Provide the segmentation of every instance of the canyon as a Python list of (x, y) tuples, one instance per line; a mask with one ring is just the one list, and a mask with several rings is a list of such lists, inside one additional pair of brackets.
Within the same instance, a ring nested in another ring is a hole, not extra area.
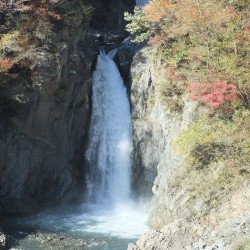
[[(186, 94), (181, 91), (171, 94), (166, 100), (162, 96), (162, 92), (159, 87), (165, 78), (166, 68), (160, 57), (154, 57), (152, 48), (145, 43), (133, 44), (125, 27), (124, 12), (132, 12), (136, 3), (132, 0), (95, 0), (85, 1), (63, 1), (58, 10), (66, 20), (55, 22), (50, 42), (44, 43), (40, 50), (20, 55), (22, 60), (29, 58), (31, 64), (27, 67), (15, 67), (11, 69), (17, 76), (9, 77), (0, 72), (1, 81), (0, 90), (0, 171), (0, 214), (3, 216), (29, 215), (52, 207), (72, 204), (78, 206), (89, 188), (88, 181), (90, 171), (86, 154), (90, 137), (91, 115), (94, 109), (92, 102), (92, 74), (96, 67), (99, 50), (105, 48), (108, 52), (117, 47), (117, 54), (114, 58), (125, 84), (131, 108), (133, 143), (131, 181), (132, 195), (135, 200), (150, 201), (151, 211), (148, 217), (149, 230), (135, 243), (128, 243), (128, 250), (161, 250), (238, 249), (242, 242), (250, 238), (250, 182), (246, 172), (242, 171), (239, 179), (231, 180), (229, 175), (228, 182), (234, 184), (216, 189), (212, 182), (217, 183), (218, 174), (225, 166), (221, 163), (215, 162), (211, 168), (199, 169), (187, 167), (188, 155), (177, 151), (179, 135), (194, 125), (198, 118), (210, 112), (208, 108), (190, 100)], [(56, 235), (39, 235), (34, 236), (47, 243), (47, 247), (56, 246), (51, 244), (61, 244)], [(3, 232), (0, 236), (0, 249), (7, 249), (12, 243), (12, 238)], [(97, 187), (102, 193), (103, 187), (94, 182), (93, 190)], [(68, 238), (72, 245), (76, 244), (77, 238)], [(84, 241), (79, 243), (83, 249), (88, 249)], [(138, 1), (139, 6), (146, 1)], [(89, 7), (91, 14), (86, 13)], [(107, 188), (118, 188), (112, 185)], [(48, 237), (53, 240), (50, 244)]]

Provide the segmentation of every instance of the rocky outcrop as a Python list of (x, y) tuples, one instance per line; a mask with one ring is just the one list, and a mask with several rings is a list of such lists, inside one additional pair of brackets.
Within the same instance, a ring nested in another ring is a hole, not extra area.
[[(89, 101), (91, 82), (91, 59), (94, 54), (93, 45), (91, 49), (91, 40), (88, 50), (81, 49), (88, 38), (84, 33), (86, 26), (83, 12), (79, 9), (75, 9), (74, 1), (63, 8), (73, 8), (75, 17), (71, 19), (72, 24), (62, 23), (55, 27), (56, 36), (52, 40), (54, 44), (49, 44), (38, 53), (34, 52), (34, 59), (25, 76), (21, 69), (16, 78), (7, 81), (8, 86), (4, 87), (1, 92), (2, 96), (7, 100), (5, 104), (9, 109), (2, 112), (1, 121), (0, 160), (0, 213), (24, 213), (33, 211), (48, 203), (56, 203), (62, 200), (66, 201), (72, 198), (78, 187), (81, 179), (81, 174), (84, 170), (84, 160), (83, 153), (87, 136), (89, 113)], [(15, 104), (15, 112), (12, 111)]]
[[(152, 230), (143, 235), (137, 243), (129, 245), (128, 250), (154, 250), (205, 249), (209, 250), (216, 249), (236, 249), (240, 244), (244, 245), (250, 237), (250, 207), (249, 192), (250, 184), (249, 180), (241, 181), (233, 188), (223, 187), (219, 190), (217, 189), (207, 190), (210, 181), (206, 171), (186, 168), (186, 155), (177, 154), (174, 142), (180, 132), (187, 128), (193, 123), (194, 119), (208, 111), (204, 108), (187, 100), (184, 95), (171, 95), (172, 104), (163, 96), (159, 86), (165, 78), (165, 69), (159, 59), (153, 57), (149, 49), (143, 49), (136, 54), (132, 67), (132, 83), (131, 92), (134, 138), (134, 184), (139, 194), (145, 194), (147, 186), (147, 194), (151, 192), (150, 187), (153, 187), (152, 211), (148, 220)], [(173, 108), (173, 101), (178, 101)], [(216, 180), (216, 170), (214, 174)]]
[[(8, 76), (1, 74), (2, 79), (0, 99), (1, 104), (0, 115), (0, 214), (28, 213), (48, 205), (75, 200), (78, 194), (84, 190), (84, 152), (87, 141), (88, 127), (90, 115), (91, 81), (91, 72), (100, 44), (92, 34), (94, 28), (99, 32), (111, 31), (124, 33), (123, 11), (132, 9), (134, 1), (107, 1), (95, 0), (86, 2), (75, 0), (63, 2), (58, 10), (62, 16), (62, 20), (54, 21), (52, 30), (47, 37), (43, 33), (51, 24), (43, 30), (36, 30), (40, 40), (45, 42), (38, 49), (26, 51), (24, 55), (19, 55), (24, 62), (29, 59), (29, 67), (13, 66)], [(92, 10), (93, 15), (88, 26), (89, 14)]]
[[(198, 203), (196, 207), (188, 206), (188, 200), (190, 197), (185, 196), (185, 193), (181, 194), (177, 194), (168, 190), (164, 193), (168, 202), (164, 204), (170, 208), (165, 208), (164, 213), (165, 219), (170, 218), (168, 213), (172, 212), (172, 217), (167, 224), (158, 230), (152, 230), (144, 234), (136, 244), (130, 244), (128, 248), (130, 250), (150, 250), (154, 249), (161, 250), (170, 249), (197, 250), (204, 249), (208, 250), (217, 249), (225, 250), (242, 249), (249, 249), (250, 226), (250, 209), (248, 196), (250, 189), (250, 183), (246, 182), (237, 192), (232, 193), (230, 201), (224, 201), (224, 204), (218, 209), (212, 209), (209, 211), (209, 215), (202, 217), (204, 218), (197, 217), (195, 221), (185, 219), (187, 215), (190, 211), (197, 209)], [(206, 209), (206, 205), (202, 206), (198, 209)], [(202, 200), (198, 202), (202, 205)], [(160, 215), (153, 215), (155, 216), (160, 217)]]
[(65, 235), (61, 233), (56, 234), (52, 233), (36, 232), (38, 233), (31, 234), (27, 236), (23, 239), (23, 244), (22, 248), (26, 247), (25, 243), (29, 246), (28, 242), (32, 241), (33, 242), (32, 246), (33, 248), (42, 249), (65, 249), (72, 250), (76, 249), (76, 245), (78, 250), (84, 250), (88, 249), (91, 244), (97, 244), (93, 238), (91, 243), (90, 243), (83, 239), (74, 237), (73, 236)]
[(134, 141), (134, 158), (133, 167), (134, 179), (133, 181), (135, 188), (139, 194), (152, 194), (151, 190), (157, 174), (157, 168), (168, 161), (168, 171), (163, 175), (158, 175), (158, 182), (162, 182), (167, 181), (171, 174), (170, 174), (180, 160), (173, 152), (172, 147), (172, 143), (182, 128), (186, 127), (192, 120), (192, 112), (196, 109), (196, 105), (186, 101), (183, 114), (173, 115), (163, 103), (155, 86), (159, 79), (164, 78), (164, 69), (161, 70), (151, 63), (149, 57), (150, 49), (145, 49), (138, 52), (134, 58), (131, 70), (132, 81), (131, 94), (132, 110)]

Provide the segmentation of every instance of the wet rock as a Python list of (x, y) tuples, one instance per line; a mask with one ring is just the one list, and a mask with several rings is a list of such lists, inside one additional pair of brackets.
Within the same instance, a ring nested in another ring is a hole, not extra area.
[(6, 236), (2, 233), (0, 231), (0, 249), (4, 249), (4, 248), (6, 245)]
[(136, 44), (132, 43), (130, 37), (128, 37), (122, 41), (119, 46), (117, 56), (117, 63), (120, 71), (128, 90), (128, 93), (130, 93), (131, 89), (131, 82), (132, 84), (131, 78), (131, 74), (130, 69), (131, 71), (131, 65), (133, 61), (134, 56), (138, 50), (142, 48), (143, 46), (143, 44)]
[(182, 100), (182, 110), (173, 109), (168, 102), (160, 97), (157, 85), (163, 81), (165, 72), (164, 68), (161, 63), (157, 64), (157, 57), (154, 61), (149, 55), (150, 51), (146, 48), (138, 52), (134, 58), (131, 70), (132, 79), (131, 94), (134, 140), (133, 184), (139, 194), (144, 194), (151, 191), (148, 187), (153, 187), (152, 210), (148, 220), (152, 229), (146, 233), (134, 244), (129, 244), (128, 250), (173, 250), (180, 249), (185, 250), (218, 249), (222, 250), (239, 249), (240, 245), (248, 244), (250, 237), (250, 201), (249, 197), (250, 189), (250, 181), (248, 180), (231, 189), (216, 190), (211, 193), (205, 191), (206, 185), (206, 178), (196, 186), (192, 186), (194, 180), (198, 178), (197, 169), (191, 174), (191, 167), (186, 170), (185, 163), (186, 155), (177, 155), (173, 143), (181, 131), (191, 125), (197, 117), (207, 111), (196, 103), (192, 103), (183, 96), (179, 96)]
[(53, 234), (45, 233), (39, 232), (41, 233), (32, 234), (28, 236), (27, 237), (26, 244), (31, 244), (35, 247), (41, 249), (62, 249), (77, 250), (81, 250), (88, 249), (88, 243), (83, 239), (68, 236), (61, 234)]
[(121, 43), (126, 37), (126, 34), (118, 33), (104, 32), (93, 30), (89, 30), (88, 32), (89, 36), (93, 38), (95, 41), (95, 42), (99, 44), (99, 46), (106, 46), (104, 47), (115, 45), (115, 47)]

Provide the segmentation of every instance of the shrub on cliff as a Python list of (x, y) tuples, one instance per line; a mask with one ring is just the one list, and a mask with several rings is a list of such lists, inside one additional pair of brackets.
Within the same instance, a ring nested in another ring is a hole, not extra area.
[[(48, 42), (51, 33), (52, 25), (48, 18), (52, 18), (56, 20), (60, 20), (60, 15), (53, 11), (54, 5), (59, 1), (53, 0), (39, 0), (35, 1), (25, 0), (12, 0), (10, 1), (3, 1), (0, 3), (1, 19), (2, 27), (0, 33), (0, 53), (1, 51), (0, 60), (0, 64), (1, 72), (8, 72), (13, 65), (18, 65), (19, 68), (24, 67), (28, 67), (32, 60), (38, 56), (34, 55), (37, 54), (37, 48), (41, 46), (44, 42), (41, 38), (45, 37)], [(43, 36), (39, 35), (43, 32)]]
[(188, 86), (187, 90), (191, 93), (189, 97), (190, 97), (191, 100), (198, 101), (202, 102), (212, 107), (217, 108), (228, 103), (229, 104), (233, 101), (237, 100), (237, 95), (239, 92), (236, 87), (236, 86), (232, 84), (228, 84), (224, 82), (215, 82), (217, 83), (208, 84), (208, 85), (201, 83), (192, 83)]
[[(174, 142), (174, 146), (175, 152), (186, 158), (176, 170), (177, 174), (170, 182), (170, 187), (175, 189), (177, 193), (185, 191), (187, 196), (192, 197), (188, 202), (191, 208), (188, 216), (188, 220), (192, 221), (198, 218), (209, 216), (226, 202), (231, 199), (233, 193), (247, 183), (250, 177), (250, 130), (249, 126), (250, 118), (250, 113), (248, 109), (242, 108), (235, 111), (235, 112), (229, 120), (216, 114), (208, 114), (201, 117), (187, 128), (182, 130), (177, 138)], [(199, 201), (203, 201), (204, 205), (204, 209), (193, 209)]]
[(128, 31), (132, 33), (135, 37), (134, 41), (139, 42), (149, 38), (149, 45), (159, 47), (159, 53), (166, 54), (166, 59), (168, 67), (172, 67), (178, 77), (177, 81), (181, 81), (185, 83), (194, 82), (200, 82), (206, 85), (212, 84), (215, 82), (229, 82), (235, 85), (239, 92), (239, 96), (242, 102), (246, 107), (250, 107), (250, 78), (249, 63), (250, 53), (249, 49), (250, 39), (250, 24), (249, 20), (250, 6), (250, 2), (246, 0), (236, 0), (232, 1), (220, 0), (201, 1), (187, 0), (172, 1), (170, 0), (153, 0), (140, 10), (136, 8), (134, 16), (126, 14), (126, 19), (130, 22), (127, 26)]
[(54, 34), (56, 29), (62, 25), (72, 25), (75, 23), (75, 19), (80, 18), (81, 21), (87, 24), (89, 20), (93, 8), (86, 4), (85, 5), (83, 0), (77, 0), (69, 2), (56, 0), (16, 0), (6, 1), (8, 0), (0, 2), (0, 22), (1, 26), (0, 33), (0, 50), (1, 72), (6, 72), (7, 74), (10, 67), (10, 62), (21, 67), (29, 67), (38, 57), (41, 61), (41, 52), (56, 51), (55, 47), (59, 44)]
[(249, 164), (250, 160), (250, 129), (248, 125), (250, 121), (250, 115), (249, 110), (247, 110), (242, 107), (236, 111), (229, 119), (225, 119), (225, 117), (218, 115), (210, 116), (212, 115), (206, 115), (200, 118), (188, 128), (181, 131), (174, 143), (175, 150), (181, 154), (188, 155), (188, 162), (196, 166), (204, 166), (216, 161), (223, 161), (226, 167), (233, 168), (245, 168), (250, 172)]
[(12, 67), (14, 63), (6, 59), (2, 59), (4, 60), (0, 60), (0, 72), (3, 71), (4, 72), (8, 70)]

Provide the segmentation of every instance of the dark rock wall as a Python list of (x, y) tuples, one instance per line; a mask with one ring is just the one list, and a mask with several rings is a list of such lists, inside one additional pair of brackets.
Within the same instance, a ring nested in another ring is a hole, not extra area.
[[(47, 203), (67, 200), (73, 197), (72, 192), (77, 190), (83, 169), (84, 155), (84, 147), (87, 134), (89, 114), (90, 76), (90, 68), (81, 54), (81, 43), (88, 38), (83, 36), (84, 25), (81, 21), (81, 12), (77, 21), (71, 26), (62, 26), (57, 34), (57, 44), (53, 47), (53, 51), (42, 51), (39, 58), (27, 81), (23, 80), (9, 82), (9, 86), (4, 90), (7, 97), (12, 100), (22, 97), (22, 101), (18, 105), (16, 114), (9, 120), (10, 124), (8, 128), (3, 115), (0, 147), (0, 213), (10, 213), (29, 212)], [(89, 45), (89, 56), (94, 53)]]
[[(42, 50), (34, 55), (34, 63), (28, 70), (17, 69), (19, 75), (14, 79), (7, 79), (7, 86), (1, 86), (0, 133), (0, 214), (29, 213), (48, 205), (75, 200), (84, 193), (84, 152), (87, 142), (89, 121), (91, 110), (91, 69), (99, 48), (98, 44), (92, 36), (88, 34), (89, 27), (86, 23), (83, 9), (78, 7), (76, 0), (65, 3), (64, 9), (73, 11), (74, 17), (67, 23), (58, 22), (53, 31), (53, 44), (48, 47), (44, 46)], [(123, 11), (132, 9), (133, 1), (112, 1), (92, 0), (85, 3), (93, 6), (94, 10), (89, 29), (96, 29), (100, 31), (124, 31)]]
[(99, 31), (108, 32), (124, 32), (124, 27), (125, 23), (124, 19), (123, 14), (126, 11), (131, 11), (135, 5), (135, 0), (118, 0), (120, 1), (114, 0), (90, 0), (89, 3), (94, 6), (95, 6), (95, 11), (94, 11), (92, 19), (90, 23), (91, 28), (92, 28)]

